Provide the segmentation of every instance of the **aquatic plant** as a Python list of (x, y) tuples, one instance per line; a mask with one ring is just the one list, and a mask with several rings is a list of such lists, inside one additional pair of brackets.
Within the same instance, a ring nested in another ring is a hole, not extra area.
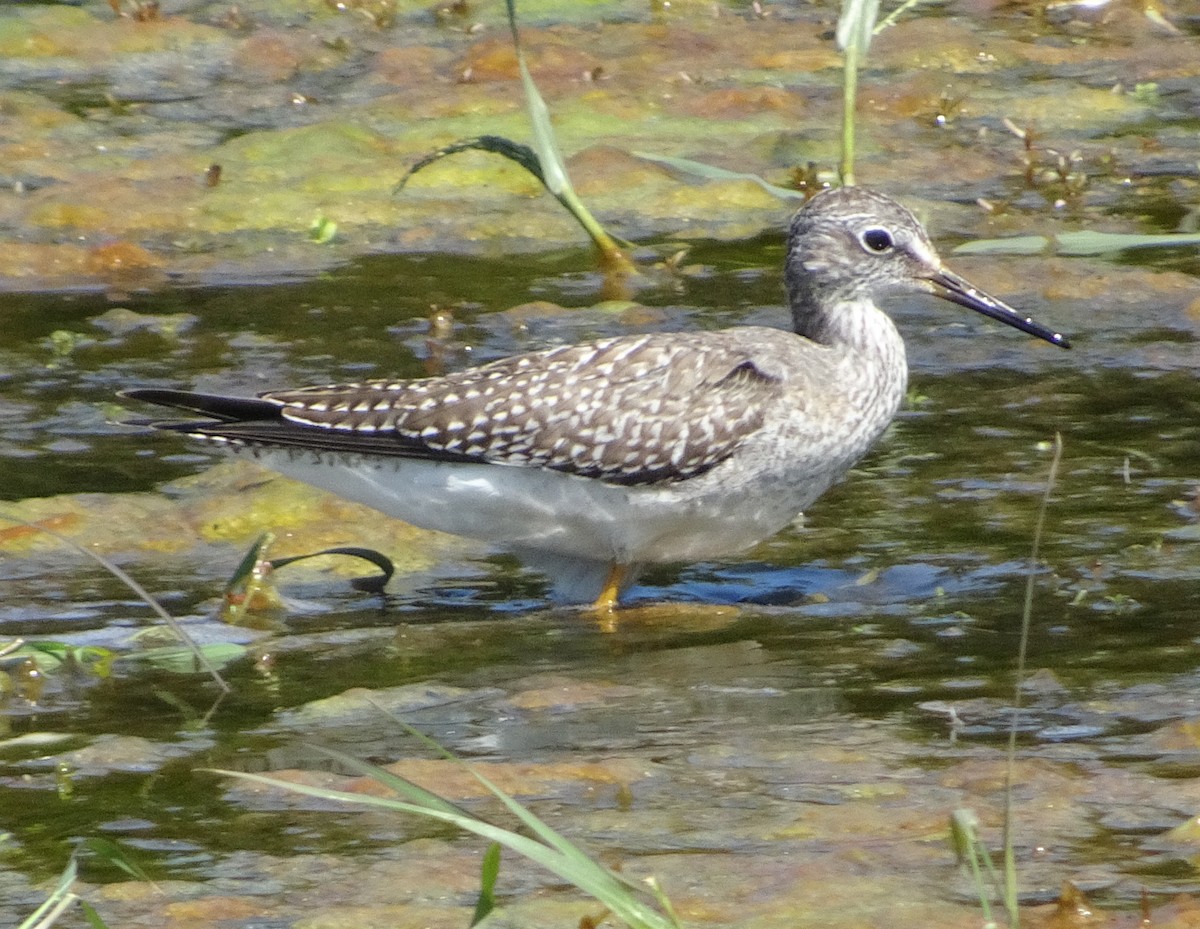
[[(200, 646), (174, 617), (169, 614), (134, 578), (107, 558), (46, 527), (28, 521), (11, 514), (0, 512), (0, 519), (19, 524), (50, 536), (96, 562), (128, 588), (154, 612), (180, 641), (189, 659), (195, 666), (209, 674), (223, 693), (230, 693), (231, 689), (221, 676), (206, 647)], [(52, 643), (41, 643), (43, 648)]]
[(1014, 690), (1006, 751), (1003, 834), (1002, 839), (1003, 868), (998, 871), (986, 846), (978, 834), (979, 819), (970, 809), (958, 809), (951, 814), (951, 840), (960, 861), (969, 865), (986, 926), (994, 926), (990, 901), (994, 893), (1003, 903), (1010, 929), (1019, 929), (1020, 922), (1013, 828), (1013, 798), (1015, 779), (1016, 743), (1022, 708), (1022, 700), (1039, 554), (1050, 500), (1056, 486), (1063, 448), (1061, 434), (1056, 434), (1045, 488), (1037, 513), (1025, 575), (1026, 579), (1014, 679)]
[(415, 163), (394, 188), (399, 192), (415, 173), (446, 156), (468, 150), (482, 150), (506, 157), (520, 165), (541, 182), (546, 189), (569, 211), (591, 238), (608, 270), (622, 274), (632, 273), (635, 268), (616, 239), (607, 232), (586, 207), (573, 188), (556, 137), (548, 108), (535, 83), (525, 61), (516, 16), (515, 0), (506, 0), (508, 21), (533, 133), (534, 145), (530, 147), (499, 136), (482, 136), (461, 140), (439, 149)]
[(602, 865), (539, 818), (476, 769), (457, 758), (433, 740), (398, 720), (403, 728), (449, 760), (463, 766), (533, 837), (493, 824), (461, 808), (405, 778), (334, 749), (314, 745), (309, 747), (394, 791), (404, 800), (329, 789), (252, 773), (215, 769), (216, 773), (323, 799), (417, 815), (451, 824), (491, 841), (481, 867), (481, 890), (471, 926), (480, 921), (494, 907), (494, 890), (499, 872), (500, 856), (498, 845), (511, 849), (600, 901), (612, 915), (633, 929), (680, 929), (681, 925), (670, 902), (653, 877), (639, 883)]

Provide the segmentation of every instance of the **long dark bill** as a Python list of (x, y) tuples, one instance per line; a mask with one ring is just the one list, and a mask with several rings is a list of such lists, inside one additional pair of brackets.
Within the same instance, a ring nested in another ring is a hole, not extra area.
[(974, 287), (967, 280), (943, 267), (928, 278), (936, 295), (951, 302), (978, 312), (992, 319), (1000, 321), (1029, 334), (1066, 349), (1071, 345), (1065, 336), (1048, 328), (1003, 302)]

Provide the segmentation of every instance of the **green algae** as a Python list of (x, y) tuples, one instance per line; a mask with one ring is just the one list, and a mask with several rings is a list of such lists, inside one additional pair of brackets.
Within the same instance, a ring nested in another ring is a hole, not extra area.
[(163, 51), (184, 51), (200, 45), (226, 42), (225, 35), (218, 29), (191, 21), (183, 17), (166, 17), (151, 22), (135, 23), (98, 17), (83, 8), (39, 5), (19, 7), (16, 11), (11, 7), (0, 13), (0, 55), (13, 58), (77, 58), (84, 61), (92, 61), (109, 54), (124, 55)]

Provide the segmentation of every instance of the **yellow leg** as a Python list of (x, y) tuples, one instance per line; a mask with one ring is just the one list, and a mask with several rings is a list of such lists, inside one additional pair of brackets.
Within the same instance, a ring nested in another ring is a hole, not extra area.
[(627, 565), (613, 564), (601, 592), (591, 606), (591, 610), (596, 613), (604, 632), (613, 632), (616, 628), (615, 613), (622, 584), (628, 572)]

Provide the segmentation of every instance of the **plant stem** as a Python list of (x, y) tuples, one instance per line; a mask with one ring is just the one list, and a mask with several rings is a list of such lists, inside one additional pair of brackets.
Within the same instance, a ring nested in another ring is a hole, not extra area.
[(1026, 582), (1015, 678), (1013, 708), (1009, 731), (1005, 785), (1005, 807), (1003, 841), (1004, 849), (1005, 902), (1011, 929), (1019, 929), (1015, 858), (1013, 843), (1013, 810), (1012, 795), (1015, 776), (1015, 765), (1017, 734), (1021, 706), (1022, 686), (1025, 674), (1029, 635), (1031, 625), (1036, 569), (1047, 509), (1055, 486), (1063, 449), (1061, 435), (1056, 433), (1053, 453), (1045, 489), (1036, 520), (1026, 576)]
[(842, 130), (842, 155), (839, 171), (841, 181), (844, 186), (852, 186), (856, 183), (854, 171), (855, 149), (855, 120), (859, 50), (857, 42), (850, 42), (844, 50), (844, 64)]

